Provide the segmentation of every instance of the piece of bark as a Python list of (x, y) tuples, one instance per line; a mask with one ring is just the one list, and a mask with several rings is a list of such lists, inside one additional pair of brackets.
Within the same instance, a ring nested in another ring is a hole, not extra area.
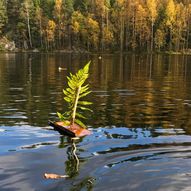
[(66, 135), (72, 137), (81, 137), (86, 136), (91, 134), (91, 131), (88, 130), (79, 126), (78, 124), (71, 125), (69, 126), (65, 126), (63, 122), (50, 122), (49, 120), (49, 125), (53, 126), (55, 130), (56, 130), (61, 134)]
[(49, 179), (57, 179), (70, 177), (67, 175), (62, 175), (54, 174), (50, 173), (49, 175), (49, 173), (45, 173), (44, 176), (44, 178)]

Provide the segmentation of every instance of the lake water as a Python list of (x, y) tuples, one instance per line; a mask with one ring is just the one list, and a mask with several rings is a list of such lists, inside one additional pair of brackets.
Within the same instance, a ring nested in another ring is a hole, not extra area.
[[(101, 191), (165, 191), (191, 191), (191, 56), (176, 55), (172, 56), (164, 55), (140, 55), (132, 54), (120, 55), (116, 54), (110, 55), (102, 55), (102, 59), (98, 59), (99, 55), (84, 55), (27, 53), (29, 54), (0, 54), (0, 187), (1, 191), (14, 191), (18, 190), (29, 191), (61, 190), (66, 191), (92, 190)], [(88, 128), (92, 131), (91, 135), (74, 141), (62, 136), (47, 125), (48, 120), (57, 120), (56, 111), (63, 112), (67, 106), (64, 102), (62, 90), (67, 84), (66, 77), (70, 72), (74, 73), (91, 59), (89, 82), (92, 92), (87, 99), (94, 103), (92, 107), (94, 111), (86, 121)], [(53, 173), (70, 176), (67, 179), (49, 180), (43, 178), (43, 173)], [(59, 66), (65, 70), (58, 71)]]

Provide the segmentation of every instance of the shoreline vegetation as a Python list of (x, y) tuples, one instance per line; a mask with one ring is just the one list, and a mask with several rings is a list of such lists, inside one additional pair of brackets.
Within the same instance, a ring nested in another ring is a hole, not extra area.
[(191, 55), (191, 50), (187, 51), (178, 52), (172, 51), (155, 51), (151, 52), (139, 51), (122, 51), (124, 52), (116, 51), (102, 51), (104, 52), (95, 51), (77, 50), (65, 50), (67, 49), (59, 50), (55, 50), (47, 51), (35, 49), (31, 50), (27, 50), (15, 49), (17, 50), (10, 51), (4, 50), (0, 50), (0, 53), (56, 53), (73, 54), (101, 54), (99, 55), (106, 54), (159, 54), (176, 55)]
[(159, 54), (178, 55), (191, 55), (191, 49), (178, 51), (158, 50), (149, 51), (143, 50), (131, 50), (126, 51), (114, 50), (101, 50), (103, 51), (96, 50), (92, 50), (92, 51), (81, 48), (72, 47), (70, 50), (70, 48), (60, 49), (50, 49), (52, 50), (44, 49), (40, 49), (36, 48), (32, 49), (17, 48), (14, 41), (10, 41), (5, 37), (4, 37), (0, 39), (0, 53), (60, 53), (79, 54), (88, 54), (92, 53), (97, 54), (117, 54), (115, 53), (121, 54), (138, 53), (155, 54)]
[(81, 53), (96, 52), (146, 52), (150, 53), (157, 52), (161, 52), (171, 54), (191, 54), (191, 2), (187, 0), (99, 0), (15, 0), (9, 1), (5, 0), (0, 0), (0, 51), (23, 52), (28, 51), (39, 52), (66, 52), (70, 53), (75, 52)]
[(11, 46), (14, 45), (14, 42), (10, 42), (10, 45), (5, 44), (6, 47), (10, 47), (10, 49), (4, 48), (2, 48), (1, 44), (1, 40), (0, 42), (0, 53), (52, 53), (77, 54), (101, 54), (126, 54), (135, 53), (152, 54), (160, 54), (177, 55), (191, 55), (191, 49), (178, 51), (169, 51), (165, 50), (161, 51), (155, 50), (151, 52), (149, 51), (142, 50), (136, 51), (138, 50), (131, 51), (109, 50), (98, 51), (94, 50), (92, 51), (78, 48), (68, 49), (62, 49), (46, 50), (36, 49), (38, 48), (30, 49), (23, 49), (14, 47)]

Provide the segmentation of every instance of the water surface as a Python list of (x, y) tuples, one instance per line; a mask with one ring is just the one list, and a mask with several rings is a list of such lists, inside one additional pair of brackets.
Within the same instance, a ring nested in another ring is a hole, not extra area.
[[(66, 191), (85, 190), (133, 190), (137, 191), (148, 190), (191, 190), (191, 95), (191, 57), (178, 55), (173, 56), (163, 55), (117, 55), (102, 55), (102, 59), (98, 59), (99, 55), (43, 54), (0, 54), (0, 185), (0, 190), (10, 191), (15, 190), (62, 190)], [(91, 95), (87, 99), (94, 102), (93, 107), (94, 113), (90, 115), (87, 121), (88, 128), (92, 131), (92, 135), (72, 142), (69, 138), (61, 136), (47, 125), (47, 120), (57, 120), (56, 111), (62, 112), (66, 106), (63, 99), (62, 90), (67, 84), (66, 77), (70, 72), (74, 73), (91, 59), (90, 76), (89, 81), (92, 91)], [(45, 172), (69, 175), (69, 178), (56, 180), (46, 180), (42, 177)], [(59, 67), (65, 68), (59, 71)]]

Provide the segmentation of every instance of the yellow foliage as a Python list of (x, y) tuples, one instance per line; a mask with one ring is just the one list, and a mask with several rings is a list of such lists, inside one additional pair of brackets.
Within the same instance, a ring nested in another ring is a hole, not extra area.
[(103, 32), (103, 39), (106, 44), (107, 44), (111, 43), (114, 39), (113, 34), (110, 29), (109, 31), (109, 28), (105, 27), (104, 27)]
[(55, 0), (55, 8), (56, 10), (60, 10), (62, 5), (62, 0)]
[(119, 6), (123, 6), (124, 4), (124, 0), (118, 0), (116, 1), (118, 5)]
[(82, 29), (84, 24), (84, 16), (78, 11), (74, 11), (73, 15), (72, 16), (72, 29), (75, 34), (79, 33)]
[(164, 31), (159, 29), (158, 28), (155, 35), (155, 39), (153, 40), (155, 40), (155, 44), (158, 49), (160, 49), (163, 45), (164, 47), (165, 41), (165, 35), (166, 35)]
[(49, 20), (48, 25), (49, 30), (50, 30), (54, 31), (56, 27), (56, 25), (54, 21), (53, 20)]
[(86, 25), (87, 27), (88, 37), (90, 41), (93, 45), (97, 47), (98, 40), (99, 38), (98, 39), (99, 33), (99, 26), (98, 22), (90, 17), (88, 17), (87, 20), (87, 25)]
[(78, 33), (80, 30), (80, 26), (78, 22), (76, 21), (75, 20), (72, 24), (72, 28), (74, 33)]
[(72, 28), (74, 33), (82, 36), (84, 41), (88, 41), (89, 43), (94, 45), (96, 47), (98, 43), (99, 32), (99, 23), (91, 17), (93, 15), (89, 15), (86, 17), (81, 13), (78, 11), (74, 11), (72, 17)]
[(155, 0), (147, 0), (146, 2), (148, 10), (149, 17), (152, 23), (154, 22), (157, 16), (157, 1)]
[(97, 21), (92, 19), (92, 18), (89, 17), (87, 20), (88, 27), (91, 27), (93, 31), (98, 31), (99, 27), (99, 25)]
[(94, 0), (96, 11), (98, 15), (103, 17), (105, 14), (105, 12), (107, 8), (105, 4), (105, 1), (103, 0)]
[(62, 0), (55, 0), (54, 13), (55, 17), (59, 20), (61, 19), (62, 9)]
[(47, 30), (46, 28), (47, 37), (48, 41), (53, 41), (54, 39), (56, 26), (55, 22), (53, 20), (49, 20), (48, 23)]
[(72, 16), (72, 20), (82, 20), (84, 16), (83, 16), (81, 12), (77, 11), (74, 11)]
[(166, 13), (167, 19), (166, 24), (167, 26), (172, 27), (172, 25), (174, 21), (176, 12), (175, 11), (175, 5), (173, 0), (168, 0), (168, 2), (166, 8)]

